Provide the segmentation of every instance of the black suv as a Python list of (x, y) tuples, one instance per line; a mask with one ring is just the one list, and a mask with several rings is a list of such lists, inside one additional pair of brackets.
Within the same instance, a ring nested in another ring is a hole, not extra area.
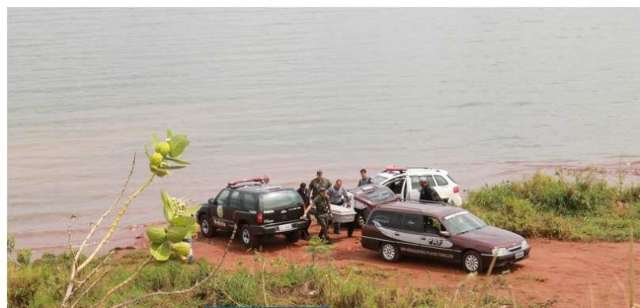
[(203, 235), (210, 238), (215, 235), (217, 229), (232, 230), (237, 224), (240, 239), (245, 246), (250, 248), (258, 246), (262, 237), (278, 234), (284, 234), (289, 242), (296, 242), (300, 237), (300, 230), (306, 228), (308, 221), (300, 219), (304, 212), (303, 200), (295, 190), (265, 185), (264, 178), (255, 178), (231, 182), (214, 198), (209, 199), (207, 203), (202, 205), (196, 215)]

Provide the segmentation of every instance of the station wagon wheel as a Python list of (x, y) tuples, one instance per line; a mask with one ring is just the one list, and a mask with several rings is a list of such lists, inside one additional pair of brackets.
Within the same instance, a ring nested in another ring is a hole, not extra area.
[(462, 262), (463, 264), (463, 268), (468, 272), (478, 272), (482, 270), (482, 260), (480, 256), (477, 252), (473, 251), (469, 251), (464, 254)]
[(210, 219), (204, 215), (202, 215), (199, 222), (200, 224), (201, 233), (206, 237), (213, 237), (215, 234), (215, 228), (210, 221)]
[(383, 258), (387, 261), (396, 261), (399, 259), (400, 255), (399, 248), (398, 250), (397, 246), (390, 243), (383, 243), (380, 248), (380, 252)]

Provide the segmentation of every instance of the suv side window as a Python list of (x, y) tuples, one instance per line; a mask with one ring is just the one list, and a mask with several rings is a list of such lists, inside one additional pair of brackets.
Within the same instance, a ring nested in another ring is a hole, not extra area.
[(231, 208), (240, 209), (241, 209), (241, 204), (240, 193), (237, 191), (233, 191), (231, 194), (229, 203)]
[(420, 183), (422, 180), (426, 180), (428, 182), (429, 186), (433, 187), (435, 186), (435, 182), (432, 176), (430, 175), (427, 175), (423, 176), (411, 176), (411, 186), (412, 190), (420, 191), (421, 187)]
[(224, 189), (224, 190), (220, 192), (216, 198), (216, 203), (220, 206), (225, 206), (230, 192), (228, 189)]
[(443, 177), (439, 175), (434, 175), (436, 181), (439, 187), (440, 186), (445, 186), (449, 184), (447, 180)]
[(413, 214), (404, 214), (403, 217), (401, 227), (404, 230), (413, 232), (420, 233), (424, 232), (424, 221), (422, 216), (421, 215)]
[(389, 228), (397, 228), (399, 224), (398, 222), (399, 214), (394, 213), (385, 211), (377, 211), (372, 214), (372, 215), (368, 223), (373, 226), (374, 222), (374, 221), (379, 223), (381, 226)]
[(242, 200), (241, 205), (243, 210), (250, 211), (256, 211), (258, 206), (258, 200), (257, 195), (250, 193), (242, 193)]

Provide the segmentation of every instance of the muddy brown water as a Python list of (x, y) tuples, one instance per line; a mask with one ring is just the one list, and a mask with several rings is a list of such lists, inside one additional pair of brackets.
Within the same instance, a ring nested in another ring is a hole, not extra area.
[(135, 202), (123, 223), (124, 231), (117, 234), (116, 245), (127, 245), (132, 241), (127, 232), (141, 230), (141, 224), (162, 220), (158, 191), (162, 189), (197, 202), (204, 202), (231, 179), (268, 174), (275, 184), (290, 186), (309, 181), (318, 167), (331, 179), (343, 178), (348, 186), (355, 184), (360, 167), (375, 171), (390, 163), (447, 168), (464, 189), (524, 175), (543, 167), (600, 165), (612, 171), (624, 164), (640, 161), (639, 91), (640, 73), (639, 9), (170, 9), (8, 9), (8, 232), (16, 236), (18, 246), (44, 251), (64, 247), (69, 223), (73, 242), (78, 243), (90, 223), (116, 198), (134, 151), (140, 159), (131, 186), (141, 183), (147, 172), (141, 148), (153, 131), (162, 133), (168, 126), (189, 135), (193, 143), (184, 156), (193, 166), (158, 181)]

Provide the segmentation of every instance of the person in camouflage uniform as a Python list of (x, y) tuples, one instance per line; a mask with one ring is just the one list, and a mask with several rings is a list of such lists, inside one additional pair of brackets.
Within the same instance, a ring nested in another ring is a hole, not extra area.
[(326, 241), (329, 241), (328, 230), (328, 226), (331, 215), (331, 210), (329, 200), (326, 189), (321, 187), (318, 192), (318, 195), (313, 199), (313, 203), (315, 207), (315, 215), (317, 219), (319, 224), (321, 225), (321, 229), (319, 235), (320, 238)]
[(323, 173), (322, 170), (317, 170), (317, 176), (310, 182), (308, 187), (309, 187), (311, 195), (312, 200), (313, 199), (318, 196), (320, 189), (323, 188), (327, 191), (331, 186), (331, 181), (323, 177)]

